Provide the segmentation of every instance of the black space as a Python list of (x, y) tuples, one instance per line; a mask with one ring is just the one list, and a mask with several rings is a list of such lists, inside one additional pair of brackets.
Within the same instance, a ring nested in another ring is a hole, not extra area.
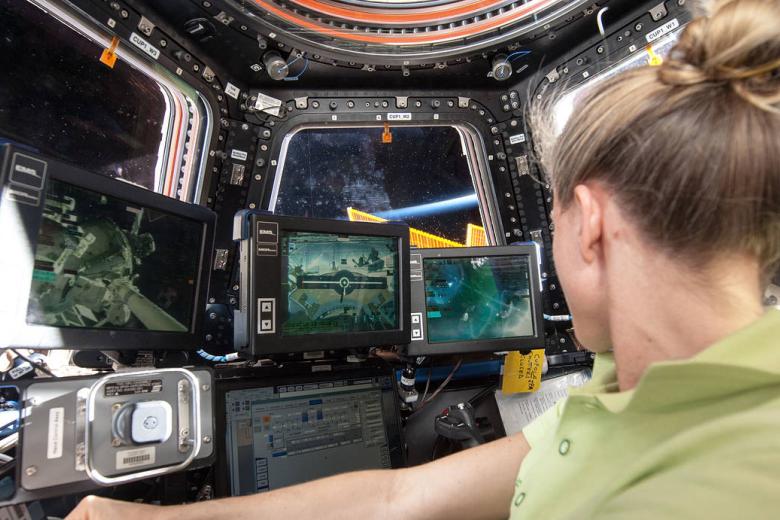
[(161, 124), (166, 110), (163, 96), (157, 83), (119, 59), (112, 70), (99, 61), (102, 49), (63, 24), (53, 23), (51, 17), (24, 0), (0, 0), (0, 18), (3, 22), (3, 33), (0, 37), (0, 69), (5, 77), (0, 82), (0, 137), (34, 147), (44, 154), (56, 157), (92, 171), (113, 177), (120, 177), (150, 189), (154, 189), (154, 175), (161, 135)]

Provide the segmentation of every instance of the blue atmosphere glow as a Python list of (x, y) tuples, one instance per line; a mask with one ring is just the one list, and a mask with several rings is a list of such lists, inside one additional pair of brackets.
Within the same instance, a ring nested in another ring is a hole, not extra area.
[(462, 210), (466, 208), (478, 206), (478, 199), (476, 194), (473, 194), (436, 202), (402, 208), (376, 213), (375, 215), (382, 218), (390, 220), (399, 220), (416, 217), (423, 217)]

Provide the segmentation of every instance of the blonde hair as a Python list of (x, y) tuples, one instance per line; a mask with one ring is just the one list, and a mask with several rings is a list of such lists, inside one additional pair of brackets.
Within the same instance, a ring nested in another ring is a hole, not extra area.
[(557, 138), (544, 131), (537, 132), (543, 167), (550, 176), (557, 202), (563, 209), (572, 202), (575, 186), (597, 180), (613, 192), (622, 210), (634, 220), (649, 240), (673, 255), (701, 264), (724, 252), (748, 254), (758, 259), (766, 275), (773, 273), (780, 263), (780, 0), (723, 0), (714, 2), (708, 14), (690, 22), (666, 62), (659, 67), (644, 67), (611, 77), (588, 94)]

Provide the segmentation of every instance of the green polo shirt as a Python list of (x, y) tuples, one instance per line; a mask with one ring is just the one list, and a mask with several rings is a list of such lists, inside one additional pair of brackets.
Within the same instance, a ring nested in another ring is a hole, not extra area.
[(780, 311), (772, 309), (755, 323), (712, 346), (689, 360), (653, 364), (632, 391), (619, 392), (612, 356), (598, 355), (591, 383), (580, 389), (573, 389), (566, 400), (559, 403), (523, 430), (532, 449), (520, 467), (511, 509), (511, 519), (569, 519), (720, 518), (739, 519), (780, 518)]

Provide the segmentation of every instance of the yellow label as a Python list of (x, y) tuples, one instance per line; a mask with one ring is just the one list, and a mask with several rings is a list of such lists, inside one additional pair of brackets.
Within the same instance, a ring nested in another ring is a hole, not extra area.
[(508, 353), (505, 358), (502, 391), (505, 394), (509, 394), (525, 392), (534, 392), (539, 389), (545, 357), (545, 351), (542, 349), (537, 349), (525, 354), (515, 351)]

